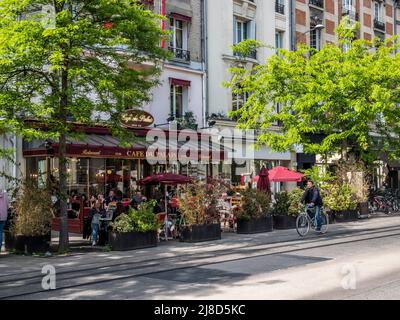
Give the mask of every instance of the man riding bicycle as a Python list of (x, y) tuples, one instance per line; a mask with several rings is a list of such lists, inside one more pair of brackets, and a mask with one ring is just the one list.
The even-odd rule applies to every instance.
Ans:
[(305, 205), (311, 208), (315, 206), (316, 212), (316, 227), (315, 231), (321, 231), (322, 222), (321, 213), (321, 208), (323, 204), (322, 198), (318, 189), (314, 184), (312, 180), (308, 180), (307, 183), (307, 187), (302, 197), (300, 202), (307, 204)]

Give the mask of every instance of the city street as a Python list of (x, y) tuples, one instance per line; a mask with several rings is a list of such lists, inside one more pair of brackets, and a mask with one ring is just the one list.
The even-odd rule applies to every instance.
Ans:
[[(103, 252), (73, 253), (69, 256), (39, 257), (10, 256), (4, 254), (0, 256), (0, 299), (199, 299), (203, 300), (214, 299), (400, 299), (400, 216), (382, 216), (353, 222), (331, 225), (327, 235), (310, 234), (306, 239), (299, 238), (295, 230), (276, 231), (268, 233), (249, 235), (240, 235), (232, 233), (223, 233), (223, 240), (193, 244), (174, 242), (162, 243), (156, 248), (124, 252)], [(53, 265), (56, 271), (56, 290), (44, 291), (41, 286), (43, 276), (41, 272), (44, 265)]]

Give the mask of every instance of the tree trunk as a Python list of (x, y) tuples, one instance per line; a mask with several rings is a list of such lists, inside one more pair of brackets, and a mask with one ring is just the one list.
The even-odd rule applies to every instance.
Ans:
[(59, 253), (66, 253), (69, 249), (69, 243), (68, 224), (67, 201), (67, 172), (66, 161), (67, 161), (65, 156), (66, 152), (66, 136), (64, 133), (60, 135), (59, 142), (59, 177), (60, 181), (59, 186), (60, 188), (59, 193), (60, 199), (61, 221), (60, 225), (59, 244)]
[[(66, 147), (66, 133), (65, 131), (61, 133), (59, 140), (59, 163), (60, 185), (60, 198), (61, 220), (60, 230), (59, 247), (59, 253), (66, 253), (69, 249), (68, 219), (67, 204), (67, 170)], [(64, 69), (61, 73), (61, 95), (59, 112), (59, 119), (63, 124), (64, 130), (67, 130), (67, 118), (68, 96), (68, 72), (69, 66), (68, 57), (69, 56), (65, 55), (64, 65)]]

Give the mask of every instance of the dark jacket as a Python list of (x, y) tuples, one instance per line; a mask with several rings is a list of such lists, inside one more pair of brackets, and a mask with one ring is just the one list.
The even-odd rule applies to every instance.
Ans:
[(316, 186), (311, 187), (313, 188), (307, 188), (304, 193), (302, 197), (301, 202), (305, 202), (303, 203), (308, 204), (312, 203), (318, 206), (322, 206), (323, 204), (322, 198), (318, 189)]

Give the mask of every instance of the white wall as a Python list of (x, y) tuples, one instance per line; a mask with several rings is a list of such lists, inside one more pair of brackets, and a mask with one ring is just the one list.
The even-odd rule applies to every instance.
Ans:
[(170, 87), (169, 78), (173, 78), (190, 81), (192, 85), (188, 88), (187, 111), (192, 111), (194, 114), (200, 127), (202, 123), (202, 105), (203, 107), (202, 73), (181, 68), (165, 65), (165, 67), (160, 78), (161, 85), (155, 88), (153, 88), (152, 93), (153, 100), (142, 109), (152, 114), (155, 120), (155, 124), (167, 123), (166, 119), (169, 117), (170, 109)]

